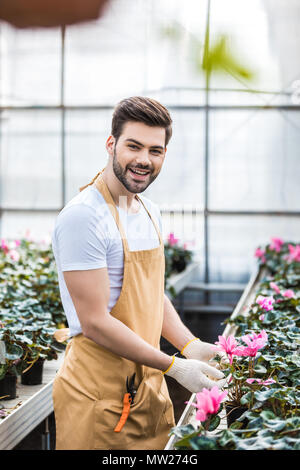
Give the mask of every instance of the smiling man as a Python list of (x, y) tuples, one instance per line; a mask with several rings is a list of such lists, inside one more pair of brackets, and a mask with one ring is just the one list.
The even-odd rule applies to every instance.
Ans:
[[(122, 101), (116, 106), (113, 116), (111, 134), (105, 143), (109, 158), (107, 166), (66, 205), (58, 216), (52, 238), (52, 245), (57, 265), (62, 302), (68, 320), (70, 339), (66, 351), (64, 361), (54, 381), (53, 396), (56, 425), (56, 449), (163, 449), (168, 439), (168, 433), (175, 424), (173, 410), (164, 375), (170, 375), (192, 392), (224, 383), (223, 374), (207, 362), (216, 354), (213, 347), (197, 338), (185, 327), (164, 291), (165, 257), (160, 213), (157, 205), (141, 194), (159, 176), (166, 154), (166, 149), (172, 134), (172, 121), (168, 110), (155, 100), (143, 97), (132, 97)], [(186, 358), (171, 357), (160, 350), (161, 335), (171, 342)]]

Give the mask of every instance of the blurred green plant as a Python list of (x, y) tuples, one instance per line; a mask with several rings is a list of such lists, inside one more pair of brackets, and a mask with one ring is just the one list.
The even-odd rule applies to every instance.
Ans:
[(255, 78), (256, 73), (252, 70), (240, 59), (239, 55), (236, 51), (236, 47), (233, 38), (227, 33), (221, 33), (216, 35), (211, 42), (210, 28), (208, 19), (204, 41), (202, 41), (194, 34), (188, 31), (178, 21), (172, 24), (161, 28), (161, 35), (179, 44), (184, 38), (188, 38), (190, 47), (191, 59), (198, 71), (205, 74), (206, 80), (206, 87), (209, 88), (210, 79), (212, 74), (228, 74), (238, 81), (243, 80), (250, 82)]

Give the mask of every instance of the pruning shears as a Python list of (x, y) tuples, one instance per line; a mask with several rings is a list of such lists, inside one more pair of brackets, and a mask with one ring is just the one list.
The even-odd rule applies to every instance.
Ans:
[(123, 398), (123, 407), (122, 414), (118, 423), (114, 430), (114, 432), (120, 432), (125, 424), (129, 415), (130, 410), (130, 406), (133, 404), (136, 392), (136, 389), (134, 388), (135, 372), (130, 379), (127, 375), (126, 382), (126, 386), (127, 394), (126, 392)]

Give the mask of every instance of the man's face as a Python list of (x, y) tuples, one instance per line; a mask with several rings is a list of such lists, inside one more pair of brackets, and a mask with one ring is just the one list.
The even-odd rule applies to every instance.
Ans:
[[(165, 156), (166, 151), (165, 144), (165, 129), (161, 127), (151, 127), (139, 122), (127, 122), (124, 126), (122, 132), (116, 144), (114, 137), (108, 138), (107, 148), (109, 152), (113, 157), (113, 170), (115, 175), (130, 193), (142, 193), (154, 181), (160, 172)], [(139, 171), (144, 174), (137, 174), (133, 171)]]

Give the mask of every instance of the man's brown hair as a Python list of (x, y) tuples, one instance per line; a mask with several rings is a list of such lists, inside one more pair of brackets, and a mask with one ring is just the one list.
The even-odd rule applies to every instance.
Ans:
[(123, 127), (126, 122), (141, 122), (149, 126), (155, 127), (156, 126), (165, 128), (165, 146), (167, 146), (172, 135), (172, 119), (167, 109), (157, 101), (146, 97), (137, 96), (124, 99), (116, 105), (113, 115), (111, 133), (117, 141), (122, 133)]

